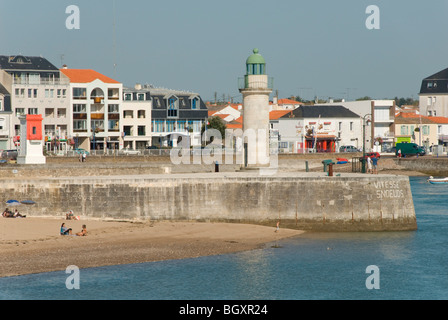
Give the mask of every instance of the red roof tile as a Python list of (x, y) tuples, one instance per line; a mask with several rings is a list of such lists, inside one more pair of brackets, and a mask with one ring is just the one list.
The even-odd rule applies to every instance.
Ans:
[(287, 114), (292, 112), (292, 110), (271, 110), (269, 114), (269, 119), (271, 120), (275, 120)]
[(105, 83), (111, 83), (116, 84), (121, 83), (104, 75), (96, 71), (89, 69), (60, 69), (60, 71), (68, 77), (72, 83), (88, 83), (92, 82), (97, 79), (98, 79)]

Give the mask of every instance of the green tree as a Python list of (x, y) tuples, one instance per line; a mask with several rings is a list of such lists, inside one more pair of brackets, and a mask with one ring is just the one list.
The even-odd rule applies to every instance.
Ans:
[[(215, 116), (208, 119), (207, 130), (211, 129), (215, 129), (219, 131), (221, 135), (223, 142), (225, 138), (226, 123), (219, 117)], [(203, 134), (206, 128), (205, 124), (204, 123), (201, 129), (201, 135)], [(207, 136), (207, 141), (209, 140)], [(211, 142), (214, 140), (212, 139), (210, 142)]]

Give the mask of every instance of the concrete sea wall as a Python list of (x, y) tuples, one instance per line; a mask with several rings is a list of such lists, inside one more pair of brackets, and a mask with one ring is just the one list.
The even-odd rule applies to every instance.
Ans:
[(417, 225), (411, 191), (408, 177), (391, 175), (371, 175), (349, 174), (338, 177), (327, 177), (320, 173), (278, 173), (272, 176), (261, 176), (251, 173), (221, 172), (213, 173), (167, 174), (83, 177), (62, 177), (39, 179), (29, 178), (3, 179), (0, 188), (3, 204), (7, 199), (28, 200), (36, 201), (36, 205), (18, 208), (27, 211), (30, 216), (61, 216), (69, 210), (74, 210), (75, 214), (95, 218), (170, 220), (184, 220), (250, 223), (274, 226), (279, 218), (283, 227), (321, 231), (360, 231), (415, 230)]

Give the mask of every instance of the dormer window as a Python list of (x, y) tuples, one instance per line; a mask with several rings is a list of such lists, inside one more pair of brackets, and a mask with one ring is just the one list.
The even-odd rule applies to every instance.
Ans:
[(196, 96), (195, 98), (193, 98), (191, 102), (191, 106), (192, 110), (200, 109), (199, 108), (199, 100)]
[(170, 117), (178, 117), (178, 102), (179, 104), (177, 97), (173, 96), (168, 99), (168, 105), (167, 116)]

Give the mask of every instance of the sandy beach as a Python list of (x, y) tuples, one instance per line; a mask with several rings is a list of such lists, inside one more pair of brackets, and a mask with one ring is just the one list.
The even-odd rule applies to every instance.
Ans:
[[(275, 232), (275, 226), (268, 227), (244, 224), (219, 223), (181, 222), (128, 222), (92, 220), (68, 221), (62, 218), (29, 218), (0, 218), (0, 277), (64, 270), (70, 265), (75, 265), (81, 268), (186, 258), (229, 253), (250, 250), (266, 246), (271, 242), (303, 233), (303, 231), (280, 228), (279, 233)], [(75, 232), (81, 231), (82, 225), (86, 223), (88, 232), (87, 237), (71, 236), (59, 236), (59, 230), (63, 222)]]

